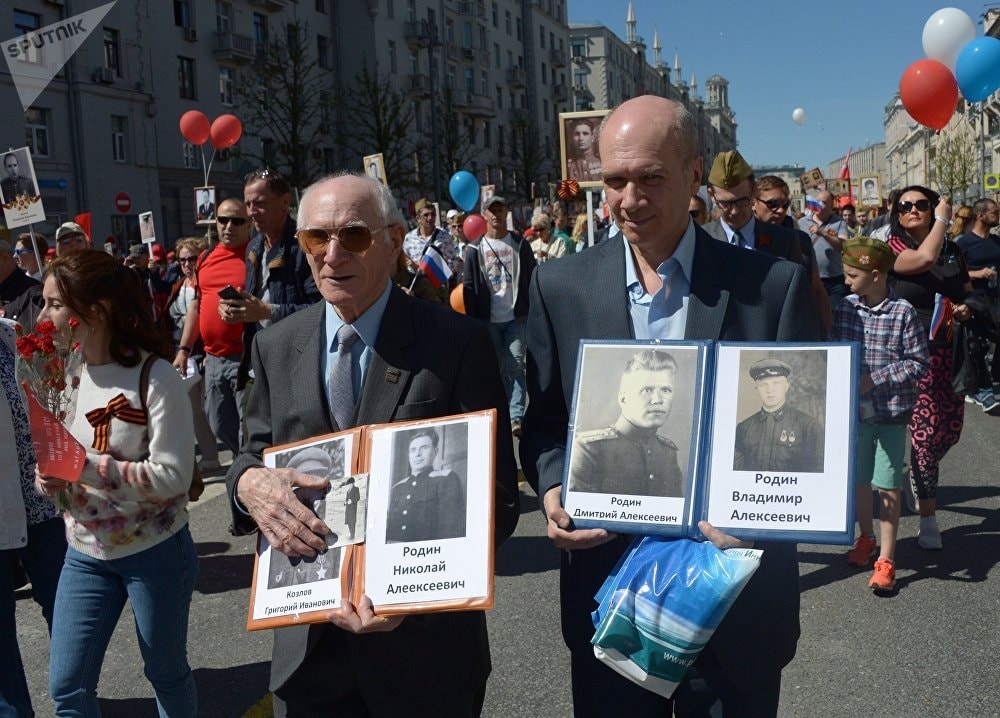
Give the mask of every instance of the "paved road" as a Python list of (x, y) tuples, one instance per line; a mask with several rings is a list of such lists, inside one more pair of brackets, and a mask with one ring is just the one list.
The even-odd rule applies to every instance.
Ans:
[[(867, 574), (854, 571), (842, 559), (843, 547), (801, 546), (802, 635), (796, 660), (785, 670), (781, 717), (844, 718), (879, 715), (919, 718), (1000, 716), (997, 663), (1000, 650), (1000, 483), (998, 472), (1000, 418), (972, 409), (961, 442), (944, 461), (940, 518), (946, 550), (930, 553), (916, 548), (916, 517), (903, 517), (898, 555), (900, 593), (892, 598), (878, 598), (866, 590)], [(497, 606), (489, 615), (494, 667), (487, 698), (486, 716), (556, 718), (571, 715), (567, 656), (559, 637), (557, 604), (558, 556), (546, 539), (534, 496), (525, 488), (522, 519), (515, 536), (502, 547), (497, 562)], [(231, 538), (221, 479), (215, 479), (192, 512), (192, 528), (202, 559), (190, 626), (190, 656), (200, 691), (202, 715), (217, 718), (270, 715), (264, 707), (271, 636), (266, 632), (246, 633), (247, 584), (252, 565), (251, 540)], [(151, 691), (143, 676), (132, 621), (123, 619), (110, 647), (100, 686), (105, 717), (130, 718), (156, 715)], [(48, 643), (44, 624), (26, 589), (19, 593), (17, 625), (38, 716), (53, 714), (45, 688)]]

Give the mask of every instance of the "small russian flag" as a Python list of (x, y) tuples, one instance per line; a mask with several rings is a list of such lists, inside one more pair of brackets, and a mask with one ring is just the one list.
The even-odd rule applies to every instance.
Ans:
[[(953, 306), (951, 301), (937, 292), (934, 299), (934, 306), (931, 319), (928, 340), (943, 339), (951, 340), (951, 322), (953, 315)], [(944, 335), (940, 334), (942, 329), (944, 329)]]
[(429, 244), (419, 264), (421, 270), (435, 289), (446, 285), (452, 273), (447, 263), (437, 249)]
[(805, 200), (805, 204), (806, 210), (818, 213), (822, 211), (824, 207), (823, 203), (815, 197), (807, 195)]

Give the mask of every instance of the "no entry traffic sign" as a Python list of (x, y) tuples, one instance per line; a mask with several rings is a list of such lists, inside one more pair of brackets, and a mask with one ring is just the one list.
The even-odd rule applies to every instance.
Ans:
[(122, 214), (127, 214), (131, 208), (132, 204), (131, 200), (128, 194), (124, 192), (119, 192), (115, 197), (115, 204), (118, 211)]

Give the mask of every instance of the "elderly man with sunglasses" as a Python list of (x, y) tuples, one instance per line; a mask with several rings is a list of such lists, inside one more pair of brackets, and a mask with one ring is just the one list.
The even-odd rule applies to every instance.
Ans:
[(182, 374), (186, 374), (188, 357), (199, 337), (205, 345), (205, 410), (213, 433), (235, 457), (240, 447), (240, 422), (243, 394), (237, 380), (240, 363), (244, 352), (242, 317), (245, 313), (242, 307), (230, 302), (224, 307), (225, 300), (219, 295), (229, 287), (236, 290), (245, 282), (246, 270), (245, 262), (251, 227), (246, 207), (240, 199), (228, 198), (217, 206), (216, 224), (220, 242), (202, 254), (197, 265), (197, 291), (194, 299), (189, 305), (179, 346), (173, 364)]
[[(256, 382), (247, 409), (247, 441), (227, 475), (235, 534), (242, 535), (259, 529), (273, 548), (288, 556), (314, 556), (325, 549), (329, 528), (296, 498), (295, 487), (319, 490), (329, 481), (291, 469), (264, 469), (261, 458), (264, 449), (368, 424), (436, 417), (495, 407), (499, 426), (507, 420), (505, 395), (488, 331), (482, 324), (440, 306), (409, 297), (389, 280), (390, 259), (400, 250), (406, 228), (389, 189), (367, 176), (350, 174), (323, 179), (307, 189), (300, 200), (297, 237), (324, 300), (256, 335), (250, 354)], [(329, 623), (275, 629), (271, 681), (276, 716), (464, 717), (480, 715), (491, 663), (483, 612), (459, 612), (406, 617), (377, 616), (368, 597), (327, 614)], [(511, 435), (501, 430), (496, 437), (494, 536), (498, 544), (512, 533), (518, 518), (516, 476)]]

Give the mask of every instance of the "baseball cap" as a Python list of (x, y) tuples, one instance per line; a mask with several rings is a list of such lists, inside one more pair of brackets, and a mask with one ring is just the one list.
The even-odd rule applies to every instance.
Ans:
[(56, 230), (56, 240), (58, 241), (66, 237), (78, 234), (86, 238), (86, 233), (80, 225), (74, 222), (65, 222)]
[(459, 213), (458, 210), (452, 209), (446, 213), (446, 218), (449, 222), (453, 219), (458, 216)]
[(494, 195), (483, 203), (483, 209), (490, 209), (493, 205), (498, 203), (506, 206), (507, 204), (506, 199), (498, 195)]

